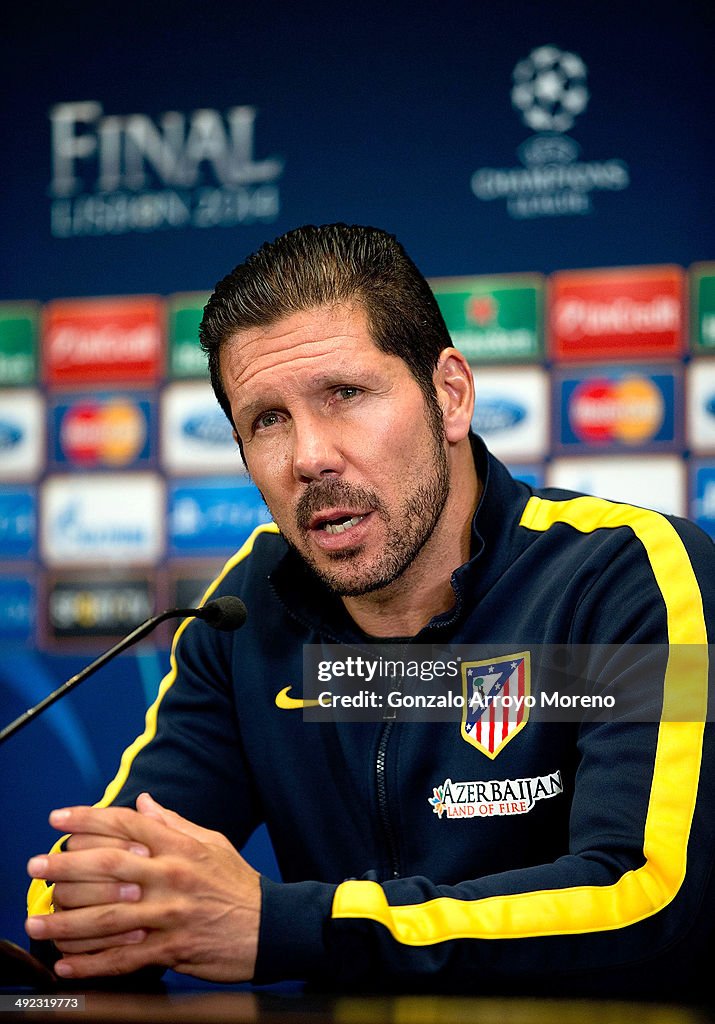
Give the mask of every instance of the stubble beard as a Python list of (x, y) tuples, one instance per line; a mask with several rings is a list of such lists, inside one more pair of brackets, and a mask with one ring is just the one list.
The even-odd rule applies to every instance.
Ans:
[[(296, 510), (296, 523), (304, 542), (299, 546), (283, 533), (288, 542), (322, 582), (339, 597), (358, 597), (384, 589), (400, 578), (413, 562), (432, 536), (446, 504), (450, 486), (450, 474), (444, 443), (444, 433), (440, 414), (439, 419), (430, 414), (431, 460), (428, 476), (412, 489), (405, 502), (394, 515), (390, 514), (376, 493), (336, 479), (317, 481), (303, 493)], [(387, 531), (386, 540), (381, 553), (368, 565), (360, 565), (363, 545), (325, 554), (335, 565), (335, 570), (318, 564), (308, 548), (307, 525), (316, 510), (331, 507), (369, 508), (384, 521)]]

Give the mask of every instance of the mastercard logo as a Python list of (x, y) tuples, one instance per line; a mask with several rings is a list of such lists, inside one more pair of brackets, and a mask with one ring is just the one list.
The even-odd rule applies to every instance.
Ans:
[(117, 467), (129, 464), (139, 455), (146, 441), (146, 422), (139, 409), (134, 404), (121, 399), (104, 402), (90, 400), (79, 403), (68, 410), (63, 418), (60, 429), (60, 444), (67, 458), (74, 462), (85, 466), (102, 465)]
[(652, 381), (637, 375), (616, 380), (602, 379), (592, 379), (578, 384), (571, 397), (568, 413), (569, 421), (572, 431), (581, 441), (593, 444), (618, 442), (628, 445), (637, 445), (650, 441), (658, 432), (664, 420), (665, 405), (662, 393)]

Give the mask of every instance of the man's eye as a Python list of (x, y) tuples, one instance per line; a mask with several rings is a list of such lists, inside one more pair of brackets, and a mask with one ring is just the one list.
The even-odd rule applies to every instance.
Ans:
[(342, 386), (336, 389), (336, 395), (342, 399), (350, 399), (355, 397), (360, 393), (360, 389), (355, 386)]
[(280, 418), (277, 412), (270, 411), (260, 415), (255, 421), (254, 427), (259, 430), (270, 427), (278, 423)]

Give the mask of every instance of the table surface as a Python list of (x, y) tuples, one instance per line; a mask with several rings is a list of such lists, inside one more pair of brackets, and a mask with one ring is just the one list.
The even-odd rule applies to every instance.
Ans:
[[(145, 993), (85, 992), (83, 1010), (63, 1010), (41, 1005), (26, 1010), (10, 1008), (7, 999), (33, 999), (40, 1002), (53, 997), (29, 995), (3, 996), (8, 1015), (0, 1014), (3, 1024), (18, 1020), (31, 1020), (38, 1023), (111, 1024), (231, 1024), (713, 1024), (715, 1013), (695, 1008), (667, 1004), (572, 1000), (484, 998), (453, 996), (318, 996), (302, 992), (228, 991), (212, 990)], [(62, 997), (67, 999), (71, 993), (63, 990)]]

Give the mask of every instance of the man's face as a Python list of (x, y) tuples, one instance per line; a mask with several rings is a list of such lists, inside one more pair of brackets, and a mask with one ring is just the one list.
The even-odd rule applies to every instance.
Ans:
[(355, 596), (383, 588), (401, 577), (431, 537), (445, 503), (449, 488), (449, 473), (438, 408), (431, 409), (411, 372), (401, 358), (381, 352), (371, 339), (362, 307), (321, 307), (292, 315), (270, 326), (242, 331), (224, 345), (221, 355), (221, 372), (248, 469), (282, 534), (331, 589), (344, 596)]

